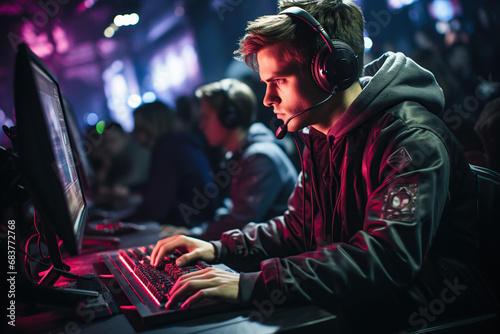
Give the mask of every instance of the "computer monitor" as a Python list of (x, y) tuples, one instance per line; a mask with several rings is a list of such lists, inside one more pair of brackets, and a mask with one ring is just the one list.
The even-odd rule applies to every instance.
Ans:
[(91, 165), (85, 146), (90, 144), (89, 143), (85, 143), (78, 124), (76, 113), (72, 105), (67, 96), (63, 95), (62, 103), (66, 122), (68, 126), (67, 129), (76, 162), (76, 166), (79, 174), (82, 187), (86, 196), (87, 203), (91, 206), (90, 201), (91, 190), (95, 180), (94, 170)]
[(76, 165), (75, 157), (68, 133), (68, 127), (63, 109), (62, 96), (57, 79), (38, 57), (32, 52), (26, 44), (22, 43), (18, 48), (16, 59), (14, 82), (15, 108), (16, 121), (18, 130), (18, 143), (23, 173), (26, 179), (28, 190), (36, 209), (38, 216), (42, 218), (44, 234), (48, 246), (51, 251), (51, 261), (53, 266), (62, 270), (67, 269), (61, 259), (56, 234), (63, 242), (63, 246), (70, 254), (75, 255), (79, 253), (81, 249), (84, 229), (88, 211), (87, 204)]

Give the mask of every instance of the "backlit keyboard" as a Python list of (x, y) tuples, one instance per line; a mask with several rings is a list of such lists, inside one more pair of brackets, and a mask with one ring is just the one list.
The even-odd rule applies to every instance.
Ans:
[(196, 265), (183, 267), (179, 267), (175, 264), (175, 260), (179, 257), (181, 253), (177, 251), (164, 258), (158, 269), (150, 264), (150, 256), (154, 246), (147, 247), (143, 246), (142, 247), (119, 250), (118, 252), (120, 260), (123, 262), (142, 284), (143, 286), (157, 302), (163, 308), (168, 300), (168, 294), (178, 278), (184, 274), (200, 270), (210, 266), (201, 260)]
[(104, 262), (139, 315), (144, 323), (149, 326), (196, 318), (204, 315), (213, 314), (227, 310), (233, 310), (235, 306), (229, 303), (218, 303), (212, 300), (199, 301), (193, 308), (185, 310), (180, 308), (181, 303), (166, 310), (165, 305), (169, 298), (169, 293), (178, 278), (185, 274), (209, 267), (230, 272), (236, 272), (222, 263), (208, 264), (202, 260), (192, 265), (179, 267), (174, 263), (181, 253), (177, 251), (164, 258), (160, 266), (156, 268), (150, 264), (150, 256), (154, 246), (142, 246), (111, 251), (100, 254)]

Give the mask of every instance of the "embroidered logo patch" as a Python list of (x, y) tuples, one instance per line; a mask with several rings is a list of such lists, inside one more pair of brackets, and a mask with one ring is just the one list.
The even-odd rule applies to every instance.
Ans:
[(387, 160), (387, 164), (393, 168), (399, 171), (400, 171), (408, 165), (412, 160), (412, 158), (406, 149), (406, 148), (402, 147), (389, 156)]
[(418, 184), (414, 183), (410, 184), (399, 184), (393, 185), (388, 189), (386, 194), (384, 197), (384, 202), (382, 210), (382, 219), (394, 220), (408, 222), (413, 221), (416, 206), (416, 202), (418, 190)]

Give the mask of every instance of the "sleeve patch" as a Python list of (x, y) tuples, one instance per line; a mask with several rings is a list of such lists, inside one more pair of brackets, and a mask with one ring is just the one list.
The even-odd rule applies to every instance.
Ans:
[(418, 184), (414, 183), (409, 184), (397, 184), (390, 186), (384, 198), (382, 212), (382, 219), (394, 220), (408, 222), (413, 221), (416, 205), (418, 189)]
[(392, 167), (392, 168), (397, 170), (400, 171), (408, 165), (412, 160), (412, 158), (406, 149), (406, 148), (402, 147), (396, 151), (389, 156), (387, 160), (387, 164)]

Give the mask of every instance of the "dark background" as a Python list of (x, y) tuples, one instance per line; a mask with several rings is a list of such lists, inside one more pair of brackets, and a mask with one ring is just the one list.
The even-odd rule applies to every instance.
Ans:
[[(276, 1), (263, 0), (11, 0), (0, 2), (0, 124), (11, 125), (15, 122), (13, 96), (13, 76), (15, 45), (24, 40), (43, 60), (58, 78), (63, 91), (72, 103), (77, 114), (79, 124), (82, 129), (102, 119), (113, 119), (121, 123), (127, 131), (133, 128), (131, 113), (133, 107), (142, 102), (138, 97), (149, 91), (172, 106), (180, 95), (190, 95), (199, 84), (229, 76), (239, 78), (252, 75), (251, 71), (243, 64), (231, 59), (248, 21), (264, 14), (276, 13)], [(449, 54), (456, 43), (465, 45), (471, 65), (467, 72), (463, 66), (455, 75), (466, 77), (455, 79), (464, 89), (463, 96), (475, 96), (481, 83), (489, 82), (490, 97), (479, 100), (481, 104), (469, 117), (476, 120), (483, 104), (498, 93), (499, 71), (499, 5), (493, 0), (466, 1), (462, 0), (359, 0), (355, 3), (362, 7), (366, 23), (366, 35), (373, 45), (365, 50), (367, 62), (387, 51), (401, 51), (411, 56), (421, 49), (431, 49), (446, 66), (450, 65)], [(103, 33), (117, 14), (137, 13), (140, 17), (138, 24), (119, 28), (111, 38), (106, 38)], [(10, 146), (2, 132), (0, 145)]]

